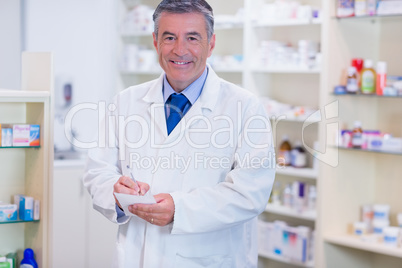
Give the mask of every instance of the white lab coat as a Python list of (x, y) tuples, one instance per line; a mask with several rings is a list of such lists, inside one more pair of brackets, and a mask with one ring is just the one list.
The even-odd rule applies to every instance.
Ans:
[[(255, 95), (219, 78), (210, 66), (209, 73), (200, 97), (168, 137), (167, 132), (162, 92), (163, 75), (153, 81), (126, 89), (114, 98), (115, 110), (109, 105), (110, 112), (106, 118), (106, 130), (106, 145), (110, 144), (109, 148), (100, 148), (89, 151), (86, 174), (83, 179), (85, 186), (93, 197), (93, 207), (110, 220), (119, 224), (115, 256), (113, 267), (125, 268), (142, 267), (148, 268), (167, 267), (189, 268), (196, 267), (257, 267), (257, 216), (265, 209), (273, 184), (275, 171), (274, 152), (272, 144), (272, 134), (267, 114)], [(128, 174), (126, 165), (132, 166), (132, 171), (137, 180), (144, 181), (150, 185), (152, 194), (169, 193), (173, 198), (175, 206), (174, 222), (162, 227), (153, 225), (135, 216), (125, 216), (117, 220), (117, 216), (113, 194), (113, 185), (122, 174)], [(126, 119), (126, 128), (114, 123)], [(105, 125), (100, 125), (101, 132), (105, 132)], [(258, 116), (252, 120), (252, 116)]]

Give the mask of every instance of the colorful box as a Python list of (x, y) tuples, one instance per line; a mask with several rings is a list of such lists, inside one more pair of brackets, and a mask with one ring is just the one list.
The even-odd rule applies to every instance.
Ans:
[(24, 196), (20, 196), (19, 211), (19, 218), (22, 220), (28, 221), (33, 220), (33, 216), (34, 200), (32, 197)]
[(17, 220), (17, 205), (13, 204), (7, 204), (5, 205), (0, 205), (0, 222), (13, 221)]
[(40, 144), (40, 125), (30, 125), (29, 145), (30, 146), (39, 146)]
[(25, 125), (20, 124), (16, 124), (14, 125), (13, 126), (13, 146), (29, 146), (30, 129), (30, 125), (24, 124)]

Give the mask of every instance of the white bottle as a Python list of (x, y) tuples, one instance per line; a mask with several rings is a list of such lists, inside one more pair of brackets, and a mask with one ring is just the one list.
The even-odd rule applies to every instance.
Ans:
[(316, 191), (316, 187), (312, 185), (313, 186), (309, 186), (308, 201), (308, 210), (316, 210), (316, 199), (317, 195)]
[(292, 193), (290, 184), (287, 184), (283, 192), (283, 205), (287, 207), (291, 207), (292, 197)]

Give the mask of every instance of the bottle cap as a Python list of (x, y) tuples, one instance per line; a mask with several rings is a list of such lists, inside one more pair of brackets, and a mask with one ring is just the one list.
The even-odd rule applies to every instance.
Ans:
[(359, 58), (354, 58), (352, 59), (352, 63), (351, 65), (357, 68), (356, 69), (359, 73), (362, 70), (363, 66), (363, 61), (364, 63), (363, 59)]
[(360, 121), (355, 121), (354, 124), (355, 129), (356, 128), (360, 128), (362, 125)]
[(348, 69), (348, 74), (349, 76), (353, 76), (356, 72), (357, 70), (355, 66), (350, 66)]
[(370, 59), (366, 59), (364, 62), (364, 67), (367, 68), (372, 68), (373, 66), (373, 61)]
[(383, 61), (379, 61), (378, 63), (377, 61), (377, 67), (376, 69), (377, 73), (386, 73), (387, 71), (387, 63)]
[(30, 248), (28, 248), (24, 250), (24, 258), (34, 258), (34, 253), (32, 249)]

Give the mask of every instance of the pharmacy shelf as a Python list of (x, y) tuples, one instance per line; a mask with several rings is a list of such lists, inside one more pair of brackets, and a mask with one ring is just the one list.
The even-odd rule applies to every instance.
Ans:
[(316, 219), (316, 211), (310, 211), (298, 212), (291, 208), (280, 205), (278, 205), (268, 204), (266, 207), (265, 212), (272, 213), (284, 216), (306, 220), (311, 221), (315, 221)]
[(40, 148), (40, 146), (0, 146), (0, 149), (12, 149), (16, 148), (14, 149), (19, 148)]
[[(20, 102), (21, 101), (20, 98), (23, 97), (25, 98), (23, 99), (42, 98), (46, 98), (50, 96), (50, 94), (49, 92), (41, 91), (27, 91), (19, 90), (1, 89), (0, 87), (0, 97), (5, 98), (19, 98)], [(36, 100), (30, 100), (30, 102), (34, 102)]]
[(160, 75), (162, 72), (161, 68), (160, 70), (155, 70), (139, 71), (120, 71), (121, 75), (125, 75), (129, 76), (134, 75)]
[(292, 176), (310, 179), (317, 179), (318, 174), (318, 170), (317, 169), (309, 168), (302, 168), (288, 167), (284, 167), (282, 168), (278, 168), (276, 169), (276, 173), (281, 175)]
[(393, 96), (385, 95), (367, 94), (357, 93), (359, 94), (352, 94), (348, 93), (342, 94), (338, 94), (334, 93), (333, 95), (335, 96), (346, 97), (364, 97), (375, 98), (384, 99), (382, 98), (389, 99), (401, 99), (402, 97), (402, 95)]
[(336, 147), (342, 150), (352, 151), (361, 152), (378, 153), (383, 154), (398, 155), (402, 155), (402, 151), (398, 152), (394, 151), (389, 151), (375, 150), (361, 149), (351, 148), (340, 146)]
[(395, 257), (402, 258), (402, 248), (396, 248), (387, 246), (383, 244), (379, 243), (363, 241), (355, 236), (349, 235), (345, 235), (333, 234), (331, 235), (324, 235), (324, 239), (326, 242), (342, 246), (349, 247), (365, 251), (391, 256)]
[(243, 30), (244, 28), (244, 24), (242, 23), (228, 23), (226, 24), (215, 24), (214, 29), (215, 31), (226, 30)]
[(362, 20), (375, 20), (380, 19), (378, 20), (387, 19), (402, 19), (402, 14), (391, 14), (387, 15), (375, 15), (369, 16), (371, 15), (364, 16), (360, 16), (342, 17), (333, 17), (333, 19), (340, 20), (340, 21), (345, 20), (345, 21)]
[(225, 73), (242, 73), (243, 71), (243, 69), (237, 68), (214, 68), (212, 69), (216, 72)]
[(22, 220), (15, 220), (13, 221), (0, 221), (0, 224), (8, 224), (23, 223), (34, 222), (38, 222), (41, 220), (26, 220), (28, 221)]
[(265, 27), (273, 27), (288, 26), (292, 26), (311, 25), (319, 25), (322, 23), (321, 19), (317, 18), (313, 18), (315, 19), (298, 19), (278, 20), (266, 21), (260, 22), (256, 22), (252, 24), (252, 27), (256, 28)]
[(252, 72), (259, 73), (274, 73), (293, 74), (291, 73), (298, 74), (320, 74), (321, 70), (316, 68), (312, 69), (300, 68), (280, 68), (270, 67), (265, 68), (259, 67), (261, 68), (255, 68), (251, 69)]
[(314, 267), (314, 263), (312, 262), (303, 263), (290, 260), (281, 256), (276, 255), (276, 254), (264, 252), (259, 252), (259, 256), (262, 257), (280, 262), (288, 264), (299, 267), (306, 267), (311, 268), (309, 267)]
[(122, 38), (126, 38), (141, 37), (152, 37), (152, 32), (135, 32), (131, 33), (122, 33), (121, 36)]

